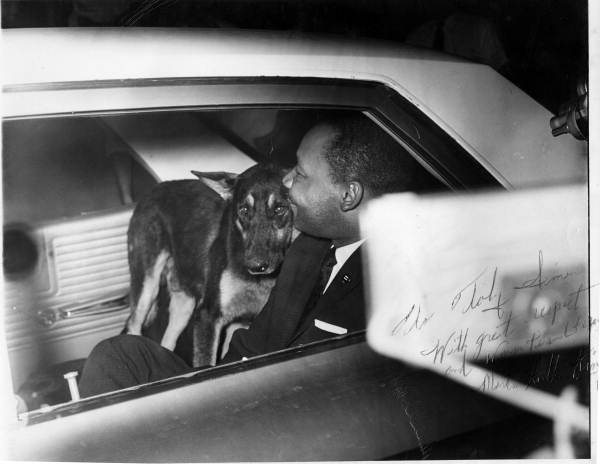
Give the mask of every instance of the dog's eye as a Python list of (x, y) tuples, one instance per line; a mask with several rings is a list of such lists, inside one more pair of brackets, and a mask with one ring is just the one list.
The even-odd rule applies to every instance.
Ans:
[(288, 208), (289, 207), (280, 205), (276, 207), (275, 207), (274, 211), (276, 215), (281, 215), (285, 214), (288, 210)]

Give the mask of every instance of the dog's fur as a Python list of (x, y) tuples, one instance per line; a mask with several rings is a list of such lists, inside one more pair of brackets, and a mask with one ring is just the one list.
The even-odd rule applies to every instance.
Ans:
[(292, 240), (293, 220), (286, 189), (282, 184), (283, 170), (272, 165), (255, 165), (238, 176), (225, 173), (193, 173), (200, 179), (164, 182), (156, 186), (149, 196), (138, 203), (131, 220), (128, 232), (129, 261), (131, 276), (131, 313), (125, 328), (126, 333), (141, 335), (155, 320), (162, 307), (159, 292), (168, 295), (168, 323), (160, 341), (165, 348), (174, 350), (179, 337), (187, 327), (191, 327), (193, 344), (191, 364), (196, 367), (216, 364), (224, 328), (233, 322), (250, 322), (266, 302), (286, 250)]

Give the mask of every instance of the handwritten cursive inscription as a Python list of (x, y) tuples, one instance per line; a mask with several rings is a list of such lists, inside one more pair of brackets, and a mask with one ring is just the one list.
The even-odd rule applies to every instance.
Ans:
[(528, 288), (536, 288), (536, 287), (540, 289), (546, 286), (548, 286), (555, 282), (568, 279), (571, 274), (570, 272), (551, 275), (548, 277), (543, 277), (543, 264), (544, 262), (542, 249), (538, 251), (538, 273), (534, 278), (525, 280), (523, 283), (514, 287), (517, 290)]
[(454, 331), (443, 341), (438, 338), (433, 348), (422, 350), (420, 355), (429, 356), (433, 354), (434, 357), (433, 362), (443, 363), (445, 356), (463, 352), (467, 349), (467, 341), (469, 329), (464, 330)]
[(509, 378), (504, 378), (500, 379), (493, 371), (487, 374), (486, 374), (479, 388), (482, 392), (491, 391), (499, 389), (510, 390), (523, 389), (524, 387), (520, 384), (513, 381)]
[[(559, 265), (550, 266), (544, 262), (544, 253), (539, 249), (537, 256), (537, 271), (529, 275), (525, 273), (516, 275), (504, 273), (497, 266), (484, 268), (458, 290), (445, 307), (434, 308), (415, 303), (392, 328), (392, 335), (409, 337), (419, 354), (434, 364), (443, 367), (446, 375), (468, 377), (471, 372), (470, 361), (485, 365), (495, 363), (497, 359), (517, 355), (551, 351), (574, 346), (583, 346), (586, 352), (590, 327), (598, 323), (598, 319), (589, 317), (588, 291), (599, 284), (590, 285), (587, 279), (587, 272), (584, 266), (556, 270)], [(531, 373), (524, 385), (490, 373), (479, 386), (482, 391), (523, 388), (540, 383), (554, 382), (561, 358), (558, 354), (549, 353), (550, 362), (541, 373)], [(589, 358), (579, 357), (575, 365), (566, 368), (575, 379), (598, 369), (597, 362), (590, 362)], [(427, 296), (427, 301), (435, 301), (434, 297)], [(445, 316), (449, 322), (444, 326)]]
[(421, 330), (433, 316), (433, 314), (427, 315), (421, 313), (421, 306), (413, 304), (411, 308), (407, 313), (393, 328), (392, 333), (394, 335), (401, 333), (406, 336), (414, 330)]
[(482, 312), (495, 311), (499, 319), (504, 315), (503, 309), (510, 300), (510, 298), (502, 298), (502, 291), (498, 289), (496, 283), (498, 270), (496, 266), (493, 271), (492, 276), (491, 283), (484, 282), (488, 270), (485, 270), (481, 273), (458, 292), (453, 298), (450, 305), (452, 310), (458, 309), (464, 314), (472, 310), (478, 310)]

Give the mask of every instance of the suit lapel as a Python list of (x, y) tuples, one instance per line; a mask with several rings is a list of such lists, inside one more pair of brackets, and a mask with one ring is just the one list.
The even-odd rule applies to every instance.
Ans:
[(314, 320), (320, 316), (327, 313), (333, 307), (335, 307), (335, 303), (341, 299), (353, 290), (359, 285), (362, 285), (362, 264), (361, 251), (360, 246), (348, 259), (336, 275), (324, 294), (319, 300), (312, 313), (303, 322), (290, 341), (287, 346), (289, 346), (306, 331), (314, 325)]
[(305, 307), (319, 276), (321, 263), (330, 246), (331, 241), (301, 235), (289, 249), (278, 279), (277, 284), (273, 290), (273, 308), (275, 309), (268, 334), (269, 345), (273, 351), (287, 346), (295, 331), (303, 314)]
[(346, 295), (358, 285), (362, 283), (362, 265), (361, 250), (360, 246), (348, 259), (336, 275), (317, 305), (319, 307), (328, 303), (333, 303), (344, 297)]

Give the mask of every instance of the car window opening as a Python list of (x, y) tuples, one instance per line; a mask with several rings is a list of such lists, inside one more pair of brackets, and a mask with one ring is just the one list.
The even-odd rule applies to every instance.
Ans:
[[(12, 224), (26, 224), (35, 231), (36, 268), (27, 268), (34, 282), (34, 297), (27, 300), (9, 299), (5, 302), (15, 308), (8, 315), (15, 320), (24, 318), (25, 329), (35, 333), (62, 328), (76, 334), (77, 328), (68, 328), (79, 318), (94, 318), (101, 324), (103, 314), (111, 320), (107, 333), (119, 334), (127, 311), (128, 277), (126, 234), (129, 217), (135, 205), (160, 181), (194, 177), (190, 170), (213, 171), (240, 171), (256, 162), (275, 162), (289, 169), (295, 165), (298, 146), (308, 129), (323, 121), (359, 110), (312, 108), (238, 108), (223, 110), (202, 110), (98, 116), (88, 116), (24, 119), (4, 122), (4, 150), (3, 157), (5, 229)], [(55, 404), (69, 400), (66, 381), (49, 381), (66, 367), (79, 371), (90, 348), (89, 344), (77, 347), (72, 357), (47, 349), (42, 357), (19, 354), (14, 362), (15, 390), (26, 397), (27, 409), (32, 410), (44, 404)], [(420, 166), (414, 173), (413, 190), (420, 192), (445, 189), (439, 180)], [(234, 328), (247, 327), (247, 322), (235, 321), (222, 330), (220, 357), (225, 354)], [(398, 144), (398, 156), (410, 156), (403, 147)], [(20, 342), (17, 335), (12, 347), (19, 352)], [(158, 319), (158, 331), (164, 330), (165, 322)], [(42, 347), (45, 342), (43, 337), (34, 342)]]

